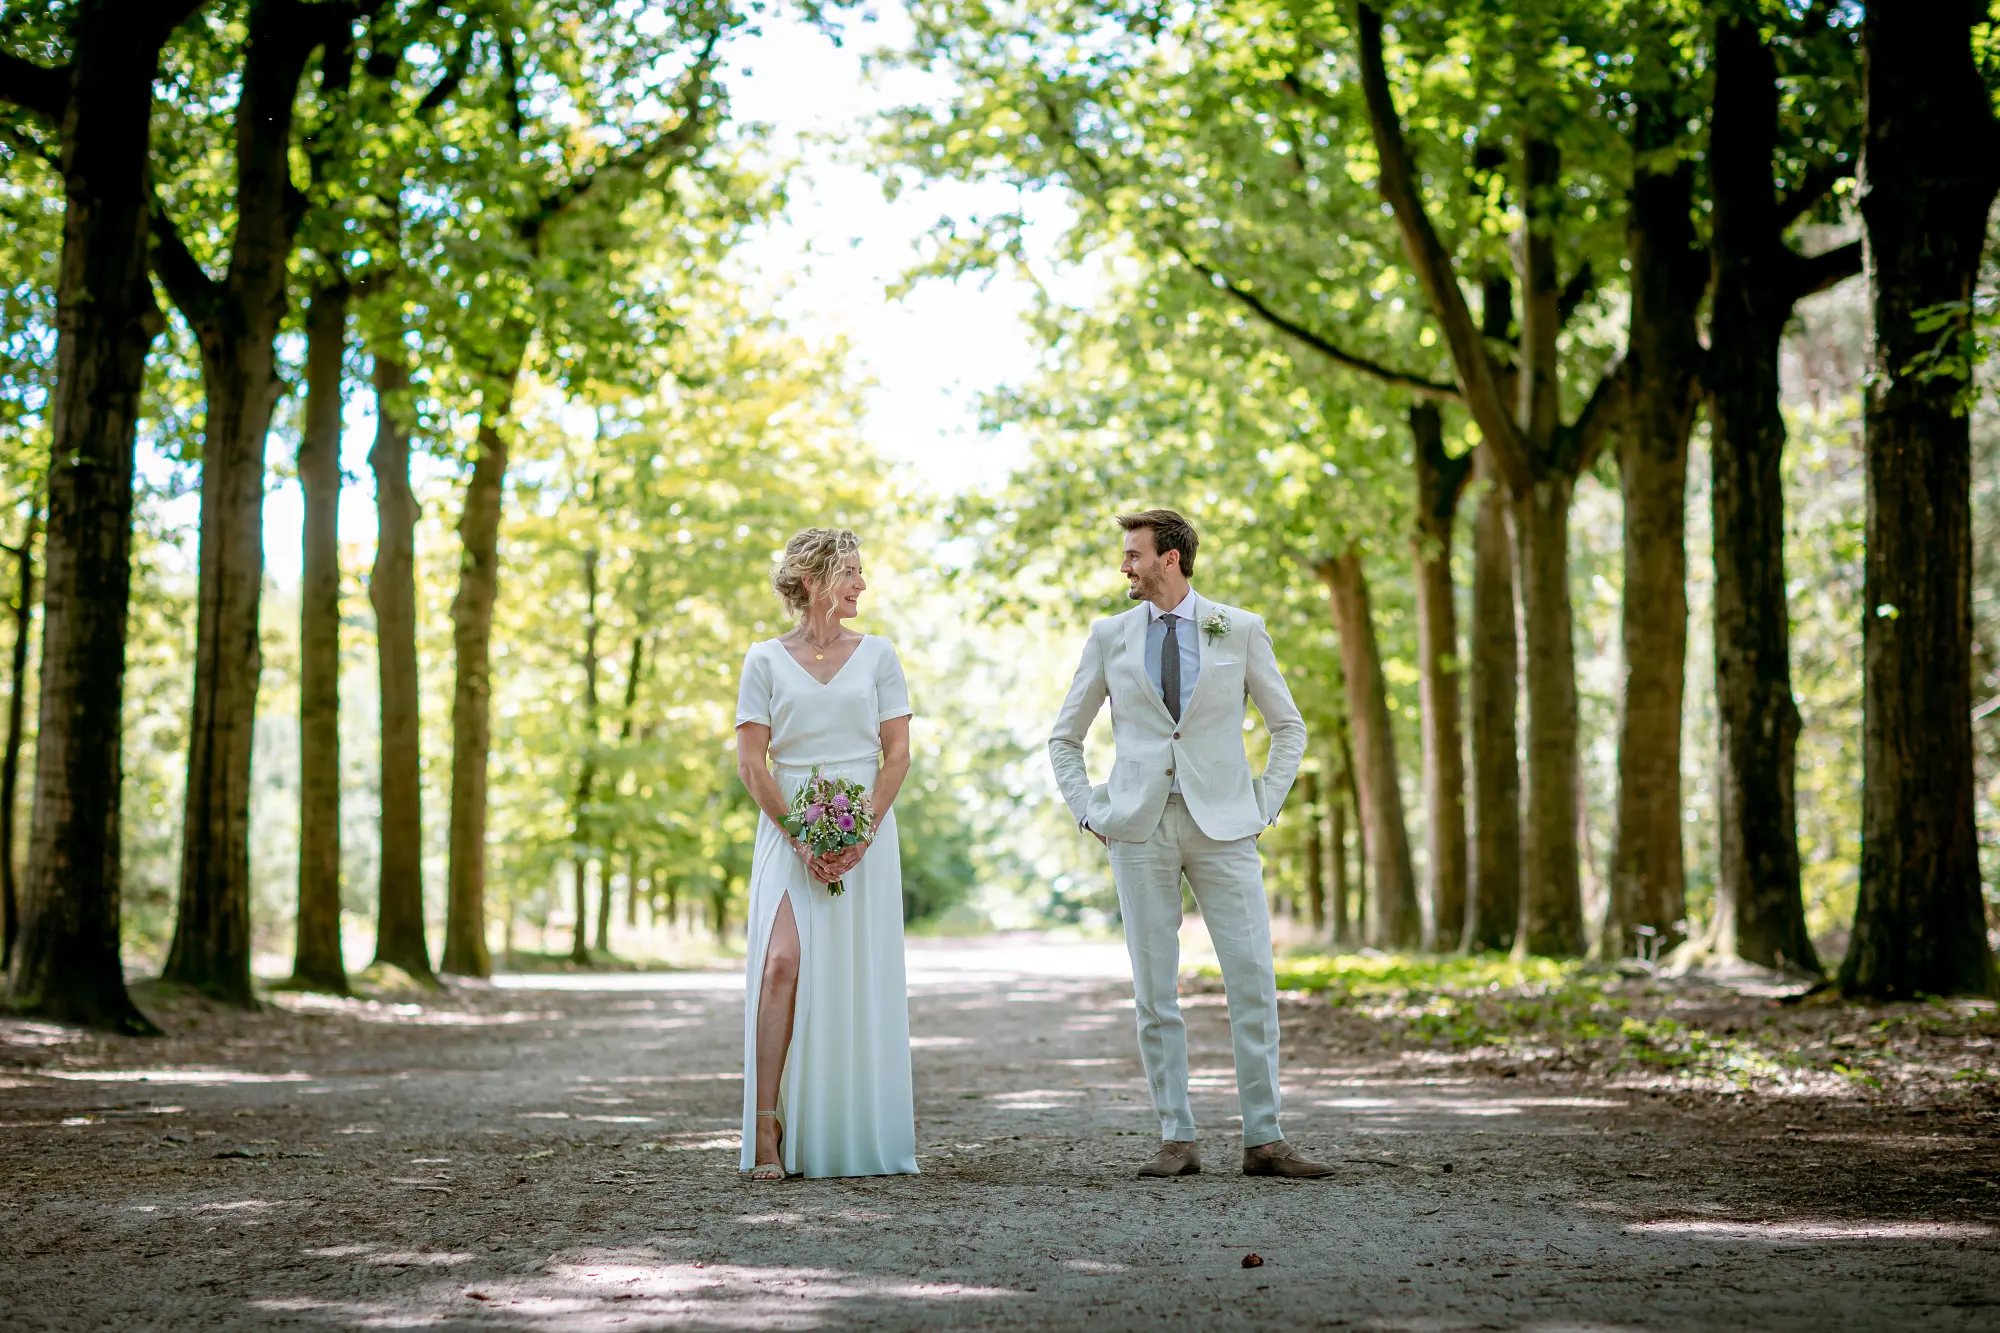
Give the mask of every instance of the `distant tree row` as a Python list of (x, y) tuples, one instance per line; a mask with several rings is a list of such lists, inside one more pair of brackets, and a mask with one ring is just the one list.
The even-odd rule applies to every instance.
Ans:
[[(560, 845), (576, 861), (578, 947), (584, 943), (583, 864), (625, 865), (629, 894), (683, 891), (661, 867), (714, 866), (718, 782), (687, 775), (720, 764), (718, 654), (741, 653), (745, 590), (783, 534), (859, 484), (796, 459), (800, 442), (853, 416), (840, 368), (745, 308), (716, 273), (733, 243), (782, 198), (776, 184), (746, 166), (716, 75), (721, 48), (757, 8), (728, 2), (611, 6), (562, 0), (53, 0), (0, 15), (0, 191), (10, 263), (0, 344), (6, 482), (27, 526), (17, 545), (12, 714), (0, 791), (9, 1004), (22, 1011), (132, 1031), (149, 1030), (121, 980), (120, 919), (128, 645), (147, 608), (131, 606), (139, 442), (199, 476), (200, 514), (188, 692), (178, 883), (164, 977), (236, 1004), (252, 1003), (251, 767), (262, 663), (263, 514), (271, 435), (292, 428), (306, 510), (297, 666), (300, 760), (296, 983), (342, 991), (339, 445), (351, 398), (372, 397), (377, 546), (368, 580), (380, 705), (377, 957), (425, 980), (434, 972), (424, 907), (418, 474), (457, 471), (444, 935), (439, 970), (488, 974), (489, 856), (503, 517), (519, 525), (524, 577), (570, 571), (527, 638), (566, 646), (565, 670), (537, 679), (564, 702), (526, 732), (568, 798), (555, 820), (515, 820), (544, 861)], [(11, 844), (17, 761), (31, 744), (34, 765), (25, 877), (15, 885)], [(598, 425), (580, 447), (537, 406), (546, 399), (594, 403)], [(36, 718), (27, 726), (29, 621), (42, 606)], [(674, 641), (667, 616), (712, 624), (696, 657)], [(699, 657), (699, 690), (679, 677)]]
[[(1400, 949), (1425, 941), (1365, 553), (1407, 549), (1418, 646), (1430, 944), (1574, 956), (1592, 933), (1612, 956), (1683, 947), (1817, 974), (1802, 892), (1784, 477), (1781, 341), (1800, 301), (1865, 272), (1871, 338), (1863, 409), (1867, 497), (1859, 675), (1863, 777), (1858, 898), (1840, 983), (1856, 995), (1991, 992), (1996, 985), (1975, 823), (1971, 410), (1993, 297), (1980, 283), (2000, 165), (2000, 45), (1986, 4), (1593, 3), (1308, 5), (1212, 0), (1181, 7), (1034, 0), (988, 10), (919, 3), (911, 61), (956, 80), (949, 105), (909, 109), (884, 136), (893, 169), (914, 177), (1001, 178), (1061, 197), (1072, 212), (1061, 255), (1099, 273), (1107, 295), (1088, 311), (1048, 303), (1043, 318), (1056, 369), (991, 409), (1044, 439), (1037, 466), (995, 504), (967, 507), (964, 523), (996, 541), (995, 572), (1091, 540), (1104, 503), (1188, 502), (1254, 540), (1222, 577), (1248, 597), (1319, 585), (1339, 633), (1340, 736), (1371, 876), (1367, 940)], [(1603, 920), (1589, 932), (1584, 915), (1572, 502), (1581, 478), (1615, 467), (1622, 512), (1622, 613), (1612, 834)], [(1691, 437), (1704, 422), (1710, 463), (1718, 880), (1704, 936), (1688, 942), (1683, 735), (1689, 624), (1686, 502)], [(1025, 261), (1035, 237), (1026, 208), (942, 223), (930, 272), (947, 276)], [(1470, 624), (1461, 632), (1454, 546), (1470, 504)]]

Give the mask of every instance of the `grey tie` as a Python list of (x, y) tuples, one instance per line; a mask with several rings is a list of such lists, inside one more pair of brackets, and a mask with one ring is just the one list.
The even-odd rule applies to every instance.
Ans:
[(1181, 665), (1176, 628), (1178, 616), (1168, 614), (1162, 617), (1165, 623), (1161, 662), (1161, 684), (1163, 700), (1168, 711), (1177, 724), (1181, 717)]

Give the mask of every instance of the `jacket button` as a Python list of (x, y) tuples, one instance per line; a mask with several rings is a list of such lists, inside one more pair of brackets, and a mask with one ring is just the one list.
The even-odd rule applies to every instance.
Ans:
[(1181, 738), (1181, 733), (1176, 732), (1172, 734), (1172, 739), (1177, 740)]
[(1174, 775), (1174, 769), (1169, 768), (1165, 770), (1165, 775), (1171, 777)]

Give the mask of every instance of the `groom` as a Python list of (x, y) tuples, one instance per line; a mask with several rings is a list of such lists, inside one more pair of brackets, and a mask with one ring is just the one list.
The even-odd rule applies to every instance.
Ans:
[[(1163, 1178), (1200, 1172), (1197, 1132), (1189, 1098), (1186, 1037), (1177, 994), (1182, 876), (1186, 876), (1219, 957), (1228, 1002), (1247, 1174), (1318, 1178), (1332, 1171), (1288, 1145), (1279, 1127), (1279, 1027), (1269, 922), (1256, 838), (1276, 819), (1305, 749), (1306, 730), (1277, 665), (1270, 637), (1259, 616), (1203, 599), (1190, 587), (1199, 539), (1189, 521), (1172, 510), (1154, 509), (1116, 519), (1124, 532), (1122, 564), (1136, 608), (1093, 625), (1049, 743), (1059, 787), (1078, 823), (1108, 847), (1133, 970), (1139, 1044), (1163, 1137), (1160, 1149), (1138, 1174)], [(1108, 697), (1112, 712), (1116, 756), (1109, 783), (1091, 786), (1082, 743)], [(1243, 745), (1245, 698), (1256, 702), (1272, 738), (1265, 775), (1253, 779)]]

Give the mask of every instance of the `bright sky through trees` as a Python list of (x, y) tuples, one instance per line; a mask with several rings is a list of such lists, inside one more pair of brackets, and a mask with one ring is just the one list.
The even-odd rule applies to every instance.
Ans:
[[(787, 19), (767, 22), (763, 32), (734, 40), (726, 79), (737, 119), (770, 125), (769, 149), (777, 161), (796, 161), (787, 216), (746, 243), (734, 259), (747, 289), (765, 296), (800, 337), (816, 342), (845, 336), (858, 373), (873, 383), (867, 398), (869, 437), (904, 485), (941, 495), (1001, 481), (1027, 454), (1016, 431), (980, 438), (976, 418), (980, 393), (1026, 376), (1037, 358), (1021, 319), (1033, 295), (1027, 284), (1011, 277), (922, 284), (898, 302), (883, 295), (916, 260), (921, 239), (939, 217), (1020, 206), (1005, 184), (933, 185), (889, 201), (864, 159), (871, 117), (888, 107), (928, 99), (933, 81), (918, 73), (866, 67), (870, 54), (907, 44), (907, 19), (900, 6), (869, 6), (866, 19), (849, 20), (841, 46), (811, 26)], [(375, 517), (365, 461), (375, 427), (371, 400), (357, 394), (350, 402), (342, 466), (359, 484), (344, 489), (340, 519), (343, 542), (372, 546)], [(265, 508), (265, 561), (269, 575), (288, 585), (298, 577), (303, 508), (297, 481), (289, 477), (272, 484)], [(1039, 233), (1052, 240), (1065, 217), (1057, 200), (1028, 201), (1052, 222)], [(192, 526), (198, 509), (191, 494), (171, 508), (173, 519)], [(279, 446), (271, 457), (289, 470), (290, 450)]]

